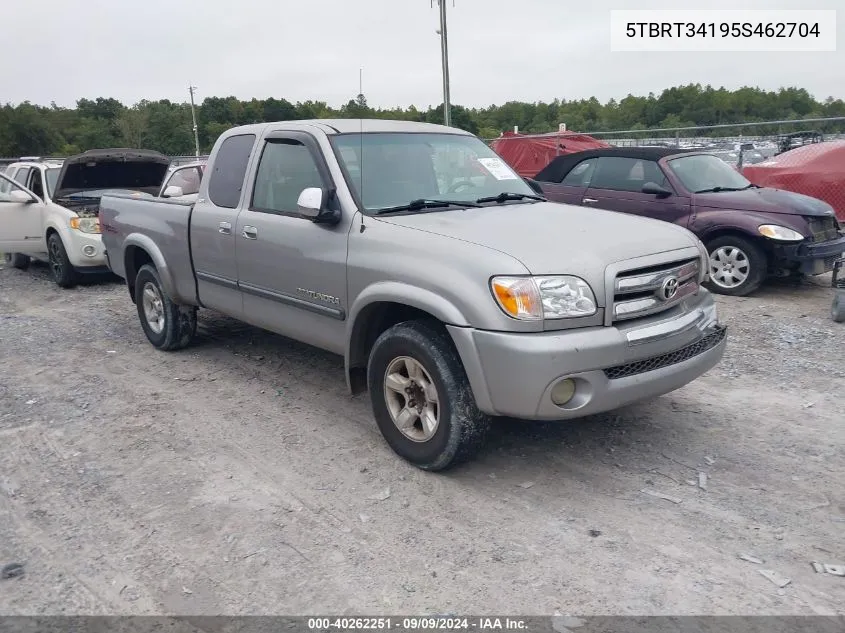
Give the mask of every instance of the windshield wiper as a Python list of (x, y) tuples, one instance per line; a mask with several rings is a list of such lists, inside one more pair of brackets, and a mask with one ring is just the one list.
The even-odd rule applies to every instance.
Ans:
[(415, 199), (406, 204), (379, 209), (373, 213), (379, 215), (389, 213), (407, 211), (419, 211), (425, 209), (456, 207), (479, 207), (480, 205), (471, 201), (450, 200), (421, 199)]
[(737, 188), (733, 187), (727, 187), (715, 186), (717, 187), (708, 188), (696, 191), (693, 193), (725, 192), (740, 191), (748, 188), (746, 187)]
[(496, 196), (483, 197), (476, 200), (476, 202), (480, 204), (492, 202), (495, 202), (500, 204), (509, 201), (513, 200), (530, 199), (540, 201), (547, 201), (547, 198), (537, 195), (504, 192)]

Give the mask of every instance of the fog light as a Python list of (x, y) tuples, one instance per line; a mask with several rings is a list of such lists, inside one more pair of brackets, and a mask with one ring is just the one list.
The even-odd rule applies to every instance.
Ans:
[(554, 385), (551, 391), (551, 398), (554, 404), (558, 406), (562, 406), (569, 402), (575, 394), (576, 385), (574, 380), (567, 378)]
[(96, 248), (90, 245), (87, 245), (82, 248), (83, 252), (86, 256), (91, 257), (95, 256), (96, 252)]

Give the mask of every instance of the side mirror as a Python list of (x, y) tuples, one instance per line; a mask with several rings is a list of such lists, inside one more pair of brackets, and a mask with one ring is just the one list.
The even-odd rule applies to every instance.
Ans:
[(174, 185), (168, 185), (165, 189), (162, 195), (163, 198), (179, 197), (183, 195), (183, 190), (181, 187)]
[(642, 193), (655, 195), (658, 197), (666, 197), (671, 196), (673, 192), (653, 182), (646, 182), (641, 189)]
[(37, 200), (33, 197), (24, 191), (16, 189), (9, 193), (10, 201), (14, 202), (29, 203), (35, 203)]
[(303, 190), (300, 194), (297, 203), (297, 210), (302, 216), (311, 220), (316, 223), (336, 224), (340, 219), (340, 215), (339, 211), (329, 208), (328, 203), (331, 197), (331, 192), (317, 187), (310, 187)]
[(537, 181), (531, 178), (524, 178), (525, 181), (534, 192), (540, 195), (546, 195), (541, 186)]

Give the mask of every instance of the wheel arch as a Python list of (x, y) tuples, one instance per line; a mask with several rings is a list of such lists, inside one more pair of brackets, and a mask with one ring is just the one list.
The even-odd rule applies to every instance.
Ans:
[[(346, 341), (345, 366), (347, 383), (350, 393), (356, 394), (366, 390), (366, 367), (370, 351), (378, 336), (392, 326), (405, 321), (420, 319), (436, 322), (443, 326), (450, 325), (467, 326), (467, 320), (460, 310), (445, 298), (430, 291), (398, 282), (384, 282), (370, 287), (360, 294), (353, 305), (348, 320)], [(449, 333), (450, 340), (454, 341)]]

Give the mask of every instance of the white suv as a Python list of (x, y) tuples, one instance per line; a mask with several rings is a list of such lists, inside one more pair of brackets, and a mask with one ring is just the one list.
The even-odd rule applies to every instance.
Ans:
[(73, 287), (82, 273), (107, 272), (98, 218), (100, 197), (106, 193), (119, 193), (155, 197), (159, 192), (170, 162), (169, 158), (157, 152), (127, 149), (98, 149), (62, 160), (45, 160), (35, 157), (23, 158), (0, 173), (0, 252), (4, 253), (6, 261), (16, 268), (27, 269), (31, 259), (47, 261), (57, 284), (62, 287)]

